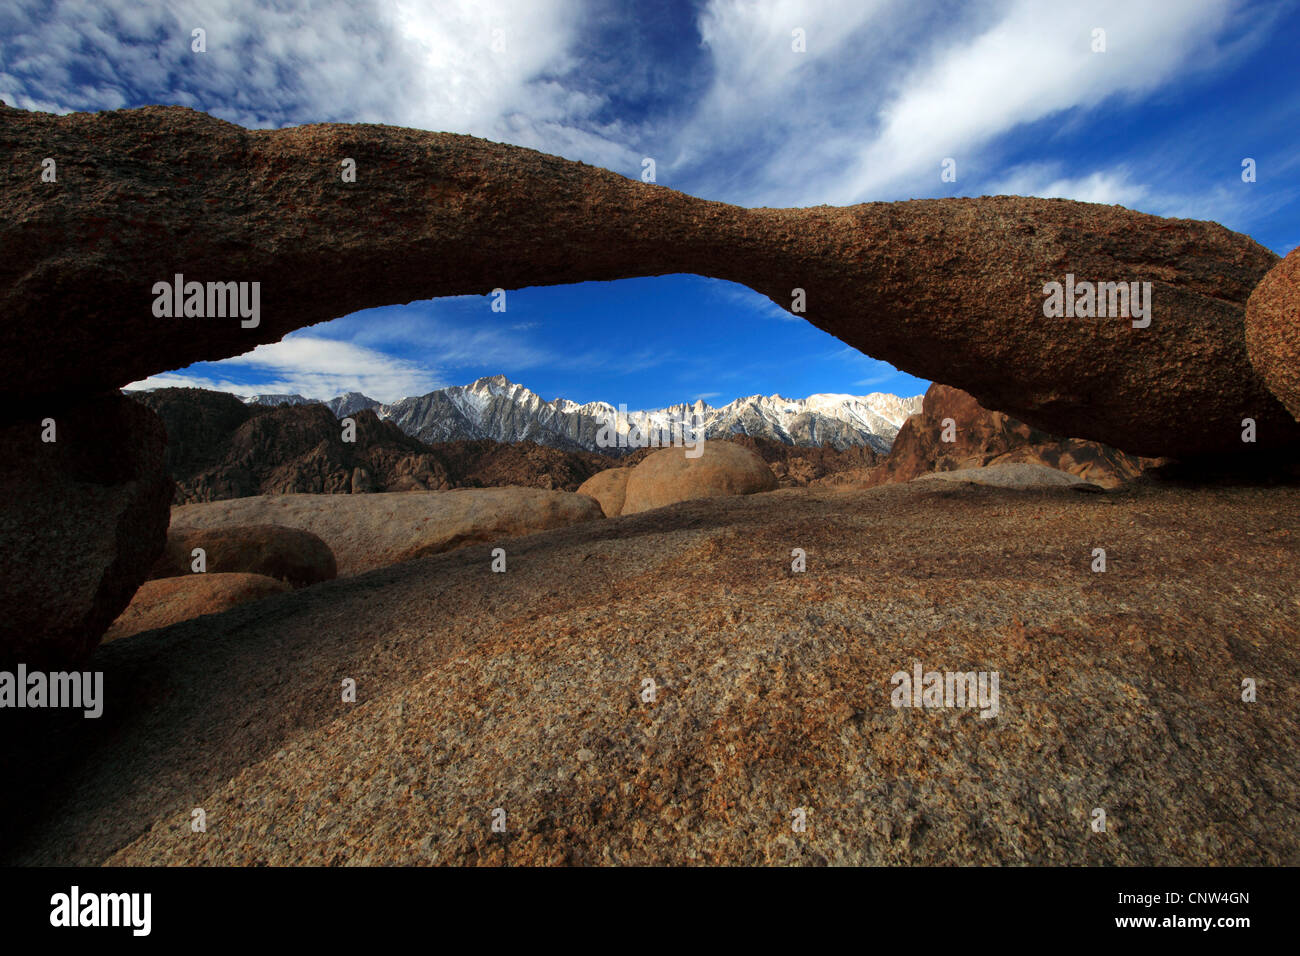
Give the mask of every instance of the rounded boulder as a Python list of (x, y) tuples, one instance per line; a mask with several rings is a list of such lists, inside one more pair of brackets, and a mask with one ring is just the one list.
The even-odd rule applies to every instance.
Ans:
[(589, 478), (579, 486), (576, 493), (587, 495), (597, 501), (606, 517), (616, 517), (622, 513), (628, 480), (633, 468), (610, 468), (599, 472)]
[[(776, 477), (763, 459), (750, 449), (725, 441), (708, 441), (696, 448), (670, 447), (651, 454), (633, 469), (627, 480), (626, 492), (621, 513), (626, 515), (662, 507), (682, 501), (709, 497), (750, 494), (777, 488)], [(698, 450), (699, 454), (692, 458), (686, 453)]]
[(1245, 330), (1249, 358), (1256, 371), (1270, 390), (1296, 419), (1300, 422), (1300, 248), (1297, 248), (1267, 273), (1252, 293), (1247, 304)]

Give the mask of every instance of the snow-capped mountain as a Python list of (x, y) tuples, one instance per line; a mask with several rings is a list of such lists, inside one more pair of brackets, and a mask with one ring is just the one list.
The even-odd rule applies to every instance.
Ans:
[(246, 399), (246, 404), (269, 405), (273, 406), (284, 405), (298, 405), (319, 403), (317, 399), (312, 399), (296, 394), (259, 394)]
[(382, 403), (370, 398), (359, 392), (352, 391), (337, 397), (325, 403), (339, 418), (344, 417), (365, 409), (378, 410), (382, 407)]
[[(680, 434), (683, 423), (692, 429), (684, 440), (691, 441), (701, 430), (707, 440), (739, 433), (795, 445), (832, 445), (838, 449), (866, 445), (886, 453), (906, 417), (920, 412), (922, 396), (903, 398), (882, 392), (867, 395), (819, 394), (802, 399), (757, 395), (738, 399), (717, 409), (702, 401), (653, 410), (625, 410), (600, 401), (581, 405), (561, 397), (548, 402), (525, 387), (496, 374), (463, 386), (453, 386), (385, 405), (354, 391), (325, 403), (340, 417), (368, 408), (411, 435), (430, 443), (463, 439), (490, 439), (502, 442), (532, 441), (561, 449), (618, 452), (644, 443), (644, 435), (652, 429), (662, 435), (666, 429)], [(263, 404), (298, 404), (314, 401), (297, 395), (259, 395), (248, 401)]]

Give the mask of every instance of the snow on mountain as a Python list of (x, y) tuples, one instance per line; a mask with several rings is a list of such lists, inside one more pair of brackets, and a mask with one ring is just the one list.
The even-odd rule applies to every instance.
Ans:
[(333, 399), (325, 403), (339, 418), (346, 417), (364, 409), (377, 410), (382, 407), (381, 403), (358, 392), (353, 391)]
[[(681, 433), (683, 425), (702, 430), (706, 440), (740, 433), (795, 445), (832, 445), (838, 449), (868, 444), (880, 452), (888, 451), (899, 428), (909, 415), (920, 413), (922, 396), (903, 398), (883, 392), (866, 395), (819, 394), (803, 399), (756, 395), (738, 399), (717, 409), (700, 400), (652, 410), (629, 410), (602, 402), (578, 404), (562, 397), (547, 402), (526, 387), (496, 375), (385, 405), (354, 391), (325, 403), (340, 417), (371, 408), (382, 419), (391, 420), (405, 432), (429, 443), (466, 439), (490, 439), (502, 442), (530, 441), (567, 450), (618, 451), (648, 431)], [(261, 404), (300, 404), (313, 401), (298, 395), (258, 395), (248, 401)], [(616, 433), (615, 447), (608, 447), (611, 429)], [(689, 442), (698, 432), (686, 433)]]
[(247, 404), (268, 405), (274, 406), (283, 405), (298, 405), (319, 403), (317, 399), (312, 399), (296, 394), (258, 394), (244, 400)]

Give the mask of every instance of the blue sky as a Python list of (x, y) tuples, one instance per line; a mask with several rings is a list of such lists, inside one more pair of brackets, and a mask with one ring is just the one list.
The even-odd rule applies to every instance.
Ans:
[[(253, 128), (275, 128), (313, 122), (373, 122), (474, 134), (640, 175), (643, 157), (654, 157), (658, 182), (703, 197), (751, 207), (1011, 193), (1117, 203), (1154, 214), (1219, 221), (1282, 254), (1300, 244), (1300, 15), (1297, 3), (1236, 0), (986, 0), (962, 4), (932, 0), (797, 0), (616, 3), (605, 0), (314, 0), (170, 0), (7, 0), (0, 8), (0, 99), (22, 108), (60, 112), (180, 103)], [(500, 372), (544, 395), (649, 408), (702, 397), (715, 405), (746, 394), (885, 391), (915, 395), (928, 384), (854, 351), (741, 286), (694, 276), (672, 276), (511, 291), (505, 313), (493, 312), (487, 297), (463, 297), (372, 309), (305, 329), (243, 357), (155, 376), (146, 385), (191, 384), (243, 392), (290, 391), (325, 398), (353, 388), (385, 401)], [(208, 52), (191, 51), (191, 30), (206, 29)], [(941, 182), (941, 163), (956, 160), (956, 182)], [(1254, 158), (1257, 181), (1242, 182), (1241, 163)], [(1094, 52), (1096, 29), (1104, 30), (1105, 51)]]

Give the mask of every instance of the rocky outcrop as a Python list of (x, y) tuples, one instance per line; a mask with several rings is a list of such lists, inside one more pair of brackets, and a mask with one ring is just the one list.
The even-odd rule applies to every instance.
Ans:
[(196, 573), (177, 577), (168, 577), (147, 581), (136, 593), (128, 606), (114, 622), (104, 637), (105, 643), (147, 631), (162, 628), (210, 614), (217, 614), (239, 605), (291, 590), (289, 584), (275, 578), (252, 573)]
[[(741, 282), (789, 309), (799, 297), (808, 321), (867, 354), (922, 377), (963, 387), (982, 403), (1052, 433), (1102, 441), (1133, 453), (1176, 456), (1241, 453), (1240, 421), (1246, 409), (1258, 420), (1261, 446), (1290, 447), (1300, 439), (1300, 426), (1267, 389), (1247, 360), (1243, 327), (1246, 298), (1278, 258), (1258, 243), (1213, 223), (1164, 219), (1112, 206), (1016, 197), (959, 198), (802, 209), (744, 209), (695, 198), (587, 165), (466, 136), (369, 125), (309, 125), (280, 130), (248, 130), (183, 107), (157, 107), (59, 116), (0, 107), (0, 147), (12, 169), (0, 203), (0, 397), (0, 409), (68, 394), (90, 395), (193, 362), (243, 354), (294, 329), (372, 306), (504, 288), (686, 272)], [(1044, 318), (1045, 283), (1151, 283), (1151, 324), (1137, 329), (1128, 318)], [(161, 317), (176, 279), (200, 283), (203, 317)], [(230, 288), (206, 283), (245, 283), (247, 316), (211, 317)], [(41, 182), (43, 158), (58, 157), (58, 182)], [(340, 162), (356, 161), (356, 182), (342, 182)], [(53, 316), (61, 333), (47, 334)]]
[(585, 495), (525, 488), (493, 488), (429, 492), (387, 493), (345, 496), (294, 494), (250, 497), (175, 507), (172, 512), (172, 532), (215, 529), (252, 524), (271, 524), (306, 530), (322, 539), (335, 555), (339, 575), (345, 576), (471, 544), (506, 544), (509, 538), (604, 517), (599, 504)]
[(82, 663), (141, 584), (164, 546), (172, 487), (164, 465), (165, 432), (156, 415), (128, 399), (111, 392), (79, 405), (49, 405), (48, 414), (0, 426), (0, 589), (0, 670), (20, 661), (33, 668), (53, 668)]
[(670, 447), (655, 451), (633, 468), (627, 478), (623, 505), (620, 514), (627, 515), (699, 498), (752, 494), (777, 488), (777, 481), (770, 468), (755, 452), (736, 443), (709, 441), (700, 445), (698, 457), (690, 457), (686, 447)]
[[(1300, 421), (1300, 248), (1296, 248), (1264, 277), (1249, 298), (1246, 314), (1246, 338), (1250, 359), (1255, 369), (1274, 394), (1286, 407), (1296, 419)], [(1242, 417), (1249, 417), (1250, 408), (1242, 409)]]
[(208, 390), (172, 388), (130, 393), (132, 397), (157, 411), (168, 431), (168, 466), (177, 483), (176, 504), (267, 494), (298, 493), (359, 493), (504, 486), (509, 485), (571, 491), (596, 472), (614, 463), (604, 455), (543, 447), (530, 441), (504, 444), (489, 440), (466, 440), (429, 445), (405, 433), (393, 422), (379, 420), (370, 408), (354, 412), (355, 442), (343, 442), (342, 425), (326, 405), (315, 403), (284, 405), (246, 404), (233, 395)]
[(272, 406), (248, 405), (228, 394), (197, 389), (163, 389), (132, 394), (133, 398), (158, 411), (171, 438), (168, 463), (177, 485), (176, 504), (269, 494), (309, 493), (342, 494), (395, 490), (432, 490), (449, 487), (446, 469), (438, 455), (390, 422), (381, 422), (372, 410), (362, 410), (351, 416), (356, 428), (351, 441), (344, 440), (344, 425), (326, 405), (318, 404)]
[(605, 469), (592, 476), (577, 489), (577, 493), (586, 495), (595, 499), (600, 505), (605, 517), (617, 517), (622, 513), (626, 492), (628, 478), (633, 469), (625, 467)]
[(443, 464), (451, 487), (461, 488), (515, 486), (551, 490), (574, 491), (598, 471), (609, 468), (612, 460), (607, 456), (581, 450), (564, 450), (527, 441), (504, 443), (486, 439), (434, 443), (428, 447)]
[[(1277, 866), (1300, 861), (1299, 652), (1296, 630), (1300, 487), (1170, 489), (1136, 484), (1117, 496), (911, 483), (888, 486), (690, 501), (662, 512), (556, 529), (510, 547), (509, 573), (491, 574), (484, 549), (471, 548), (280, 596), (103, 646), (95, 662), (110, 692), (104, 720), (68, 719), (62, 734), (0, 734), (0, 766), (39, 767), (0, 786), (0, 819), (23, 822), (0, 839), (0, 865), (896, 865)], [(894, 674), (933, 670), (1000, 674), (999, 707), (893, 707)], [(791, 548), (807, 550), (807, 572), (790, 573)], [(342, 678), (356, 678), (357, 704), (340, 702)], [(1258, 681), (1258, 701), (1242, 703), (1242, 678)], [(207, 810), (207, 833), (191, 832), (193, 808)], [(1092, 571), (1094, 546), (1107, 549), (1108, 572)], [(1092, 831), (1096, 807), (1107, 812), (1107, 833)], [(806, 832), (792, 832), (793, 810), (806, 810)], [(493, 832), (495, 807), (505, 809), (506, 833)]]
[(861, 474), (857, 483), (866, 486), (908, 481), (928, 473), (1015, 463), (1037, 464), (1055, 468), (1101, 487), (1114, 488), (1138, 476), (1151, 461), (1140, 459), (1093, 441), (1057, 438), (1001, 413), (985, 409), (970, 394), (935, 382), (926, 392), (922, 412), (905, 421), (889, 454), (879, 466)]
[(338, 574), (335, 557), (323, 540), (310, 532), (295, 528), (264, 524), (226, 526), (214, 528), (173, 528), (168, 535), (164, 553), (151, 570), (150, 579), (184, 576), (194, 573), (194, 549), (202, 549), (206, 573), (248, 573), (282, 580), (296, 588), (332, 579)]

